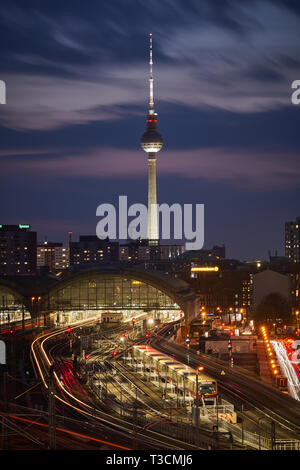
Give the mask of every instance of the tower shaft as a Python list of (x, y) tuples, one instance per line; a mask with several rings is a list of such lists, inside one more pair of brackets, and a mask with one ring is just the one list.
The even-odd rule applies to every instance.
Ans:
[(152, 50), (152, 33), (150, 33), (150, 52), (149, 63), (150, 67), (149, 88), (149, 112), (146, 121), (147, 128), (141, 139), (141, 145), (143, 149), (148, 155), (148, 228), (147, 233), (149, 244), (157, 244), (159, 240), (158, 225), (157, 193), (156, 172), (156, 155), (163, 145), (163, 140), (157, 129), (158, 116), (154, 109), (153, 80), (153, 74), (152, 67), (153, 63)]
[(148, 156), (148, 240), (157, 241), (159, 237), (158, 234), (158, 220), (157, 201), (156, 178), (156, 153), (149, 153)]

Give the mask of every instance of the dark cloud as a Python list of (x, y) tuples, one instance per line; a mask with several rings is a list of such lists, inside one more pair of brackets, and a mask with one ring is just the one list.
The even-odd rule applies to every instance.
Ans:
[(275, 70), (270, 67), (264, 66), (258, 66), (251, 69), (246, 70), (243, 72), (243, 76), (248, 78), (250, 77), (256, 80), (269, 83), (272, 82), (283, 82), (285, 79), (283, 74), (279, 71)]

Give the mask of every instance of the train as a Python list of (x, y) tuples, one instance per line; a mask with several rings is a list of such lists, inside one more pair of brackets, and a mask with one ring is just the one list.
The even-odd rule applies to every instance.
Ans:
[[(162, 353), (148, 345), (134, 345), (131, 351), (132, 357), (142, 367), (145, 374), (148, 374), (149, 378), (160, 387), (166, 386), (170, 383), (169, 388), (173, 388), (174, 393), (182, 397), (184, 401), (188, 400), (193, 401), (196, 397), (196, 388), (197, 378), (195, 369), (182, 363), (171, 357)], [(202, 402), (209, 404), (214, 403), (217, 397), (218, 390), (216, 381), (201, 371), (198, 374), (198, 395)]]

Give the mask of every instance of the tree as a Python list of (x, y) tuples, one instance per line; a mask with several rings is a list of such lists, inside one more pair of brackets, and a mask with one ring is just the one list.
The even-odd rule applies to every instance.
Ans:
[(255, 314), (255, 320), (259, 323), (268, 322), (272, 322), (280, 320), (285, 323), (288, 323), (291, 319), (291, 309), (289, 303), (286, 298), (281, 295), (277, 293), (271, 293), (263, 298), (261, 302), (256, 309)]

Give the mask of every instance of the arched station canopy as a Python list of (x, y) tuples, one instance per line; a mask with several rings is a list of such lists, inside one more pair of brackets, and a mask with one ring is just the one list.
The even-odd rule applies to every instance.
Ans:
[(49, 311), (91, 310), (108, 309), (112, 310), (129, 309), (158, 310), (177, 309), (181, 310), (188, 316), (194, 316), (196, 297), (186, 282), (168, 276), (156, 271), (148, 271), (136, 269), (103, 269), (99, 268), (90, 270), (80, 271), (55, 284), (48, 292), (48, 299), (44, 298), (42, 308)]

